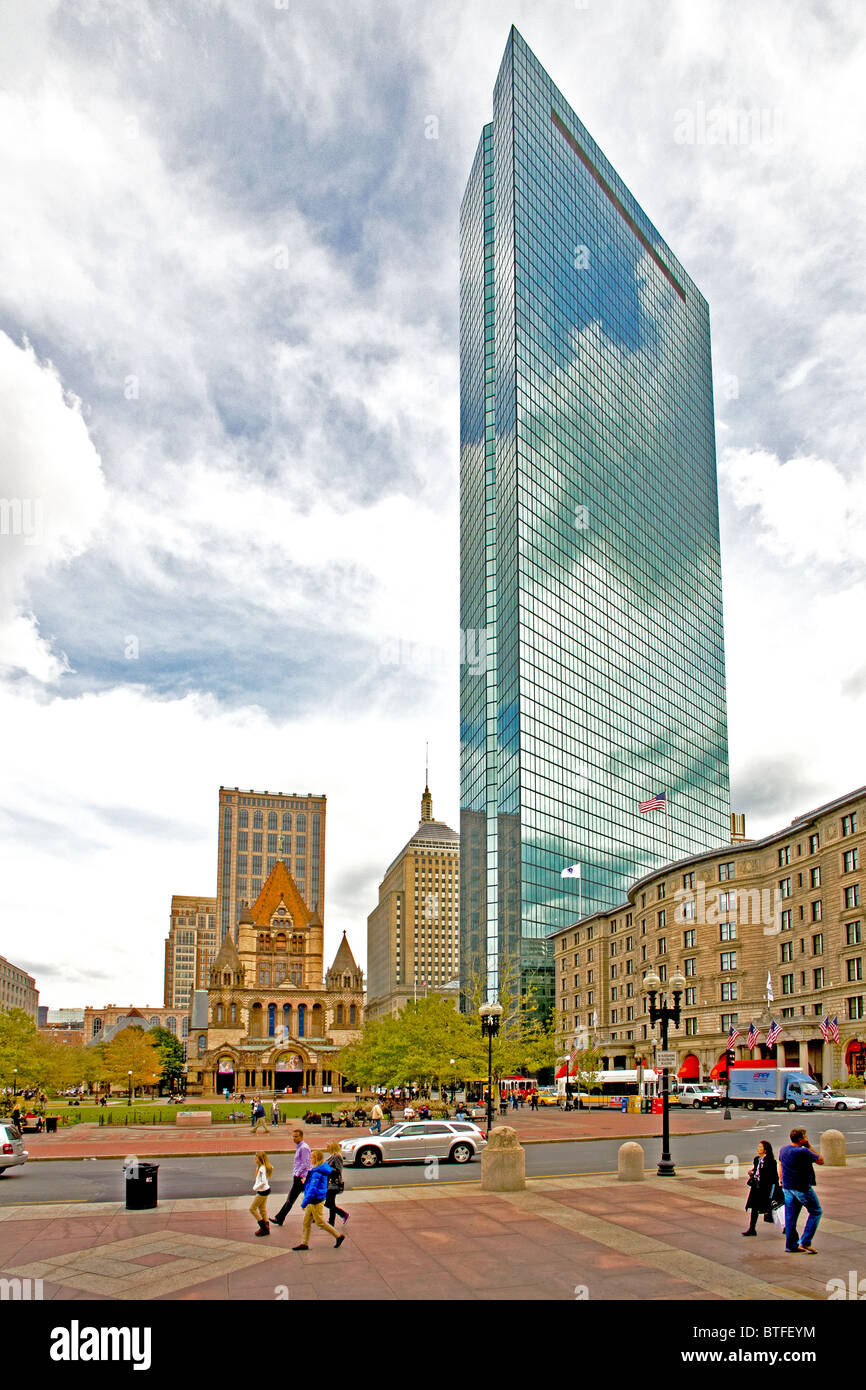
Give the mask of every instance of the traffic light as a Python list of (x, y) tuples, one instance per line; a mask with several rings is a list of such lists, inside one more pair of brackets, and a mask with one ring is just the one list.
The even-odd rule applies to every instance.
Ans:
[(727, 1049), (725, 1055), (726, 1065), (729, 1069), (733, 1064), (735, 1060), (735, 1053), (733, 1049)]

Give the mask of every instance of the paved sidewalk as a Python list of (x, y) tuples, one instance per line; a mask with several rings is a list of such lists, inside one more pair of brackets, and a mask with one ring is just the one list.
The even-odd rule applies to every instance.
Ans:
[(778, 1229), (760, 1224), (757, 1239), (743, 1240), (746, 1168), (730, 1181), (716, 1169), (681, 1170), (677, 1178), (622, 1185), (614, 1176), (532, 1180), (524, 1193), (482, 1194), (478, 1181), (455, 1184), (425, 1183), (416, 1187), (351, 1189), (351, 1172), (342, 1204), (351, 1213), (342, 1249), (314, 1227), (310, 1252), (293, 1252), (301, 1234), (299, 1208), (266, 1239), (255, 1238), (248, 1198), (177, 1200), (150, 1212), (127, 1212), (117, 1203), (0, 1208), (0, 1278), (42, 1279), (44, 1299), (493, 1301), (553, 1300), (827, 1300), (829, 1281), (866, 1268), (866, 1159), (854, 1158), (847, 1168), (819, 1170), (819, 1192), (826, 1213), (817, 1236), (818, 1255), (786, 1255)]
[[(292, 1125), (271, 1126), (269, 1134), (253, 1134), (248, 1124), (189, 1129), (168, 1125), (138, 1126), (104, 1126), (81, 1124), (52, 1134), (25, 1134), (26, 1147), (33, 1159), (101, 1157), (114, 1158), (136, 1153), (141, 1157), (194, 1156), (251, 1153), (263, 1144), (271, 1152), (279, 1153), (293, 1150)], [(516, 1128), (522, 1144), (603, 1139), (659, 1139), (661, 1132), (661, 1115), (625, 1115), (616, 1111), (566, 1112), (543, 1110), (536, 1113), (523, 1111), (496, 1119), (496, 1124)], [(731, 1121), (723, 1121), (723, 1111), (671, 1111), (671, 1134), (711, 1133), (752, 1128), (755, 1122), (754, 1115), (736, 1111)], [(323, 1146), (333, 1138), (349, 1138), (369, 1133), (369, 1127), (348, 1129), (300, 1124), (309, 1142)]]

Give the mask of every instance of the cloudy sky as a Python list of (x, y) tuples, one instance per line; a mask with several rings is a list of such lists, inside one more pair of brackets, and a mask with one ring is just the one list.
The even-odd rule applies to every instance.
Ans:
[(380, 874), (416, 826), (428, 739), (435, 814), (457, 826), (458, 552), (457, 210), (511, 22), (515, 23), (709, 300), (712, 317), (724, 565), (733, 801), (755, 835), (866, 781), (862, 746), (866, 713), (863, 224), (862, 146), (866, 11), (859, 0), (512, 0), (75, 0), (0, 0), (0, 496), (23, 502), (0, 533), (0, 714), (4, 736), (0, 845), (0, 952), (35, 972), (44, 1004), (158, 1003), (171, 893), (215, 893), (218, 786), (328, 793), (327, 950), (345, 928), (359, 957)]

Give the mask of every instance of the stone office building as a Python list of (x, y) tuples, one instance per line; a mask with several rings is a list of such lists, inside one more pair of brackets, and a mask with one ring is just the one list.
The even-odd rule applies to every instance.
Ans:
[(188, 1049), (188, 1092), (195, 1094), (267, 1091), (319, 1094), (340, 1091), (344, 1080), (333, 1064), (338, 1051), (359, 1037), (363, 1021), (364, 982), (345, 935), (329, 970), (323, 971), (324, 925), (317, 909), (309, 909), (285, 863), (277, 860), (253, 905), (241, 909), (236, 946), (231, 930), (225, 936), (211, 972), (209, 989), (194, 993)]
[[(665, 982), (679, 968), (685, 977), (681, 1026), (668, 1037), (682, 1078), (718, 1077), (731, 1026), (740, 1033), (735, 1049), (738, 1059), (775, 1057), (780, 1065), (802, 1067), (824, 1084), (863, 1074), (866, 1067), (866, 994), (863, 908), (866, 786), (794, 819), (787, 828), (756, 841), (736, 842), (667, 865), (633, 883), (618, 908), (584, 918), (553, 935), (562, 1049), (592, 1037), (605, 1055), (605, 1068), (653, 1066), (653, 1035), (646, 1017), (642, 978), (652, 967)], [(774, 1052), (766, 1048), (766, 1034), (773, 1020), (783, 1028)], [(760, 1044), (749, 1053), (745, 1039), (752, 1022), (761, 1030)], [(822, 1036), (821, 1022), (838, 1020), (839, 1041)]]

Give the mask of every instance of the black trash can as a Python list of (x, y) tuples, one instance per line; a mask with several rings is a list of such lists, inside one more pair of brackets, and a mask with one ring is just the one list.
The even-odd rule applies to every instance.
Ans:
[(158, 1176), (159, 1164), (135, 1161), (125, 1167), (125, 1176), (126, 1210), (149, 1210), (157, 1207), (158, 1189)]
[(46, 1133), (56, 1133), (58, 1124), (58, 1116), (48, 1116), (45, 1121), (45, 1129)]

